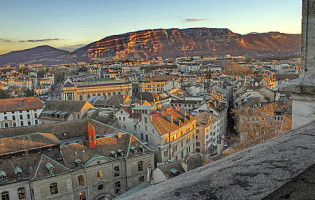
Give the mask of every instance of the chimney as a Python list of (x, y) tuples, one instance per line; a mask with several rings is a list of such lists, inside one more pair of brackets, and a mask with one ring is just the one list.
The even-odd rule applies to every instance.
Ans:
[(173, 116), (170, 114), (164, 116), (168, 119), (168, 122), (169, 120), (172, 124), (173, 122)]

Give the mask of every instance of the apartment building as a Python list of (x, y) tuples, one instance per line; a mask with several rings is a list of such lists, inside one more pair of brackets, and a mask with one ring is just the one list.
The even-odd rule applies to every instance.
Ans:
[(4, 128), (15, 127), (25, 126), (36, 125), (40, 123), (38, 119), (38, 118), (42, 111), (44, 107), (44, 103), (39, 99), (36, 97), (24, 97), (22, 98), (0, 99), (0, 128)]

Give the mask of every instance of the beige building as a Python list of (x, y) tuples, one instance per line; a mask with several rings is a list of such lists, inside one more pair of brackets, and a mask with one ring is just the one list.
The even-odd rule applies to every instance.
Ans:
[[(2, 130), (0, 138), (0, 194), (2, 199), (29, 199), (42, 200), (47, 199), (70, 200), (74, 199), (83, 200), (99, 200), (107, 198), (111, 199), (127, 190), (140, 184), (148, 179), (148, 171), (154, 168), (154, 152), (135, 137), (130, 134), (118, 132), (118, 130), (93, 120), (90, 123), (85, 120), (68, 122), (52, 124), (47, 124), (30, 127)], [(50, 132), (55, 133), (37, 133), (43, 131)], [(81, 137), (87, 134), (92, 137)], [(81, 130), (81, 134), (77, 132)]]
[(128, 94), (130, 97), (132, 94), (132, 84), (129, 82), (123, 80), (119, 80), (115, 78), (106, 78), (108, 79), (93, 80), (89, 81), (77, 82), (73, 82), (69, 80), (67, 80), (62, 88), (61, 97), (62, 100), (88, 100), (90, 97), (95, 96), (99, 96), (105, 99), (112, 96), (116, 94)]
[[(173, 84), (175, 88), (177, 86), (178, 82), (174, 80), (178, 79), (176, 77), (168, 76), (154, 76), (152, 77), (146, 77), (139, 83), (140, 91), (141, 92), (150, 92), (158, 94), (164, 92), (164, 88), (168, 83), (171, 85)], [(168, 87), (171, 87), (172, 86), (167, 87), (170, 89), (167, 90), (169, 90), (173, 89)], [(170, 82), (172, 83), (169, 83)]]
[(135, 112), (141, 113), (139, 122), (134, 126), (135, 136), (142, 141), (146, 142), (152, 149), (156, 150), (156, 158), (158, 163), (165, 163), (171, 161), (180, 160), (194, 153), (196, 148), (195, 144), (196, 142), (196, 120), (185, 112), (186, 111), (173, 108), (161, 108), (157, 110), (152, 110), (151, 107), (145, 106), (138, 106), (136, 110), (133, 110), (133, 115), (138, 114)]

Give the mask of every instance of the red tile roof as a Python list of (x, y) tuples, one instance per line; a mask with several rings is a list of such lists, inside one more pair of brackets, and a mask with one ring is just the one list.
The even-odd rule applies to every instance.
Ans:
[(23, 111), (24, 110), (44, 109), (44, 104), (41, 100), (36, 97), (24, 97), (22, 98), (16, 98), (4, 99), (0, 99), (0, 112)]

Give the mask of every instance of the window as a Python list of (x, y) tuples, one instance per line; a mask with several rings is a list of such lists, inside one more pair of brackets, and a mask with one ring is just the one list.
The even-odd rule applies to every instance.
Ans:
[(103, 178), (102, 171), (100, 170), (98, 171), (97, 172), (97, 178), (98, 180), (102, 180)]
[(125, 117), (123, 117), (123, 121), (125, 121)]
[(145, 126), (145, 131), (147, 131), (147, 126)]
[(81, 192), (79, 194), (79, 199), (82, 200), (86, 200), (86, 196), (85, 191)]
[(38, 124), (38, 120), (35, 120), (35, 124)]
[(115, 166), (114, 169), (114, 177), (116, 177), (120, 176), (119, 167), (120, 166)]
[(51, 183), (50, 186), (50, 193), (53, 194), (58, 194), (58, 188), (57, 183)]
[(145, 118), (145, 123), (147, 123), (147, 118), (145, 116), (144, 120)]
[(200, 142), (196, 142), (196, 146), (200, 146)]
[(148, 141), (148, 135), (146, 135), (146, 141)]
[(126, 125), (123, 125), (123, 129), (126, 129)]
[(4, 119), (7, 120), (7, 116), (4, 116)]
[(143, 161), (139, 161), (138, 164), (138, 171), (143, 171)]
[(26, 192), (24, 187), (20, 188), (18, 190), (18, 195), (19, 199), (25, 199), (26, 197)]
[(16, 120), (15, 116), (12, 116), (12, 120)]
[(118, 194), (119, 193), (121, 188), (121, 184), (119, 180), (118, 182), (115, 183), (115, 194)]
[(79, 186), (83, 186), (84, 184), (84, 176), (83, 175), (79, 175), (78, 178), (78, 184)]
[(104, 185), (102, 184), (98, 186), (98, 190), (100, 190), (104, 189)]
[(2, 192), (1, 194), (2, 200), (9, 200), (9, 193), (7, 192)]
[(23, 119), (23, 115), (20, 115), (20, 119)]
[(141, 138), (143, 141), (143, 133), (141, 133)]
[(119, 117), (120, 122), (121, 121), (121, 117)]
[(22, 120), (21, 122), (21, 126), (24, 126), (24, 122)]
[(142, 177), (139, 177), (139, 184), (143, 182), (144, 182), (144, 176), (140, 176)]
[(27, 114), (27, 119), (30, 119), (30, 114)]

